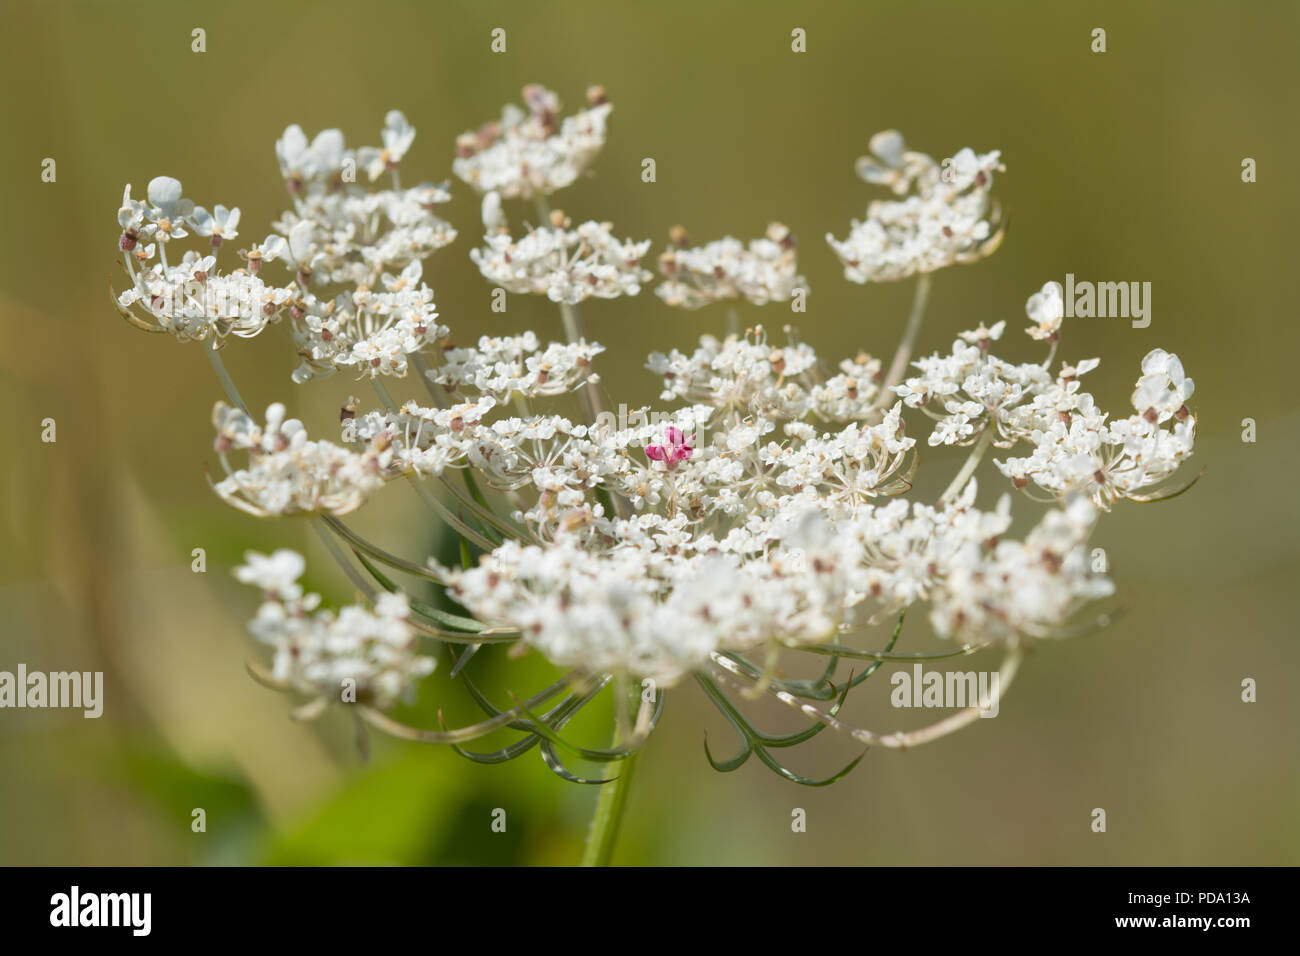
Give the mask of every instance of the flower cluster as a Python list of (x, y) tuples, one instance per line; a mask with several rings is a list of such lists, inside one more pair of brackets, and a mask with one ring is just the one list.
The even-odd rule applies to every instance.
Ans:
[[(290, 126), (276, 145), (282, 173), (294, 205), (272, 225), (276, 231), (246, 253), (251, 264), (279, 260), (295, 276), (298, 292), (289, 309), (300, 362), (292, 377), (300, 382), (345, 368), (362, 377), (407, 375), (407, 357), (439, 342), (448, 332), (439, 323), (431, 289), (423, 282), (423, 260), (455, 239), (456, 233), (436, 212), (451, 197), (444, 186), (427, 183), (408, 189), (400, 188), (399, 167), (416, 134), (399, 111), (389, 111), (381, 135), (384, 146), (347, 150), (339, 130), (324, 130), (309, 143), (299, 126)], [(358, 167), (373, 181), (387, 171), (393, 188), (369, 191), (356, 184)]]
[(1056, 380), (1036, 394), (1031, 403), (1008, 413), (1008, 429), (1032, 445), (1032, 454), (995, 463), (1020, 488), (1031, 482), (1057, 498), (1075, 493), (1087, 495), (1101, 508), (1107, 509), (1120, 498), (1142, 501), (1165, 496), (1149, 491), (1170, 477), (1193, 452), (1196, 420), (1185, 404), (1195, 388), (1192, 379), (1186, 377), (1177, 356), (1155, 348), (1142, 360), (1142, 375), (1131, 399), (1136, 414), (1115, 420), (1097, 408), (1092, 395), (1079, 389), (1078, 375), (1096, 365), (1096, 359), (1062, 371)]
[(889, 187), (901, 200), (871, 202), (864, 221), (853, 220), (849, 235), (841, 242), (828, 233), (826, 238), (844, 266), (846, 279), (859, 283), (890, 281), (934, 271), (952, 264), (973, 262), (993, 252), (1002, 239), (996, 210), (991, 211), (990, 195), (994, 172), (1003, 170), (999, 150), (980, 155), (967, 147), (940, 164), (927, 155), (905, 149), (902, 135), (892, 130), (875, 134), (870, 143), (872, 155), (858, 160), (857, 171), (866, 182)]
[[(386, 436), (377, 436), (361, 453), (324, 441), (309, 440), (304, 424), (296, 419), (285, 419), (286, 408), (278, 402), (267, 409), (265, 426), (259, 426), (246, 412), (220, 402), (214, 407), (213, 422), (217, 435), (214, 445), (228, 476), (214, 484), (214, 489), (225, 502), (256, 516), (287, 515), (320, 512), (341, 515), (353, 511), (397, 473), (393, 451)], [(232, 470), (227, 457), (234, 451), (247, 452), (247, 467)]]
[(799, 419), (810, 415), (825, 421), (846, 422), (862, 420), (875, 411), (879, 395), (880, 362), (864, 352), (839, 363), (839, 373), (823, 379), (818, 373), (819, 361), (814, 351), (806, 345), (793, 342), (783, 346), (770, 345), (761, 326), (744, 336), (732, 335), (721, 341), (707, 334), (689, 357), (675, 350), (668, 354), (652, 353), (646, 366), (664, 379), (663, 400), (690, 399), (760, 415)]
[[(216, 347), (229, 335), (255, 337), (268, 323), (279, 320), (295, 294), (291, 286), (269, 286), (252, 270), (239, 269), (224, 275), (217, 273), (216, 260), (224, 240), (236, 237), (241, 210), (217, 205), (214, 214), (182, 197), (182, 183), (165, 175), (149, 181), (146, 202), (131, 198), (131, 186), (127, 184), (117, 218), (122, 231), (118, 242), (132, 285), (116, 297), (117, 309), (132, 323), (149, 331), (168, 332), (179, 341), (211, 341)], [(209, 239), (207, 255), (190, 248), (172, 265), (167, 254), (168, 246), (191, 235), (190, 231)]]
[[(416, 135), (400, 111), (390, 111), (381, 134), (384, 146), (347, 150), (339, 130), (325, 130), (309, 142), (299, 126), (288, 126), (275, 149), (293, 206), (276, 221), (266, 238), (239, 253), (244, 265), (222, 275), (216, 267), (222, 244), (236, 236), (241, 211), (218, 205), (212, 214), (183, 198), (180, 181), (160, 176), (149, 183), (147, 204), (131, 199), (129, 185), (119, 214), (120, 242), (133, 286), (118, 297), (118, 308), (137, 325), (170, 332), (182, 341), (213, 339), (215, 348), (228, 334), (252, 337), (288, 315), (301, 362), (292, 377), (300, 382), (346, 368), (361, 376), (406, 376), (408, 356), (440, 341), (448, 332), (438, 321), (432, 291), (422, 281), (422, 260), (455, 239), (455, 232), (434, 210), (451, 198), (444, 187), (430, 184), (402, 190), (398, 184), (398, 166)], [(187, 251), (177, 265), (168, 265), (167, 245), (188, 235), (187, 228), (210, 239), (210, 254)], [(356, 184), (358, 167), (373, 181), (385, 171), (392, 175), (393, 189), (368, 191)], [(279, 261), (290, 274), (285, 285), (267, 285), (262, 275), (265, 264)]]
[(319, 609), (320, 595), (304, 592), (298, 581), (306, 568), (302, 555), (283, 548), (268, 556), (253, 552), (246, 553), (245, 564), (235, 569), (237, 580), (263, 590), (263, 601), (249, 627), (254, 637), (272, 648), (271, 680), (290, 689), (322, 699), (349, 700), (387, 709), (399, 698), (411, 696), (416, 683), (435, 669), (434, 658), (418, 654), (418, 634), (408, 621), (410, 610), (406, 597), (399, 593), (383, 593), (372, 606), (353, 605), (336, 612)]
[[(608, 223), (573, 223), (543, 199), (583, 174), (603, 145), (610, 106), (596, 89), (587, 110), (562, 120), (556, 94), (532, 85), (500, 121), (458, 138), (453, 172), (482, 193), (483, 243), (468, 255), (493, 287), (558, 302), (564, 342), (526, 331), (456, 345), (435, 309), (422, 261), (456, 235), (434, 212), (450, 197), (442, 185), (401, 189), (398, 175), (416, 133), (399, 111), (387, 114), (379, 146), (350, 151), (336, 129), (308, 138), (290, 126), (275, 148), (293, 205), (234, 273), (219, 275), (214, 259), (241, 221), (238, 209), (192, 207), (174, 179), (153, 180), (147, 202), (123, 201), (120, 244), (133, 285), (118, 303), (140, 324), (188, 339), (251, 334), (287, 315), (299, 350), (298, 383), (344, 368), (372, 381), (378, 406), (344, 408), (340, 444), (314, 439), (276, 403), (258, 424), (233, 393), (215, 408), (216, 448), (227, 475), (213, 486), (226, 502), (257, 516), (321, 513), (386, 592), (364, 606), (328, 615), (297, 584), (303, 560), (287, 552), (251, 557), (237, 575), (267, 592), (252, 630), (273, 647), (275, 681), (326, 697), (350, 677), (377, 708), (393, 704), (433, 663), (414, 652), (417, 632), (454, 646), (514, 643), (576, 672), (557, 685), (569, 701), (541, 717), (521, 705), (465, 732), (409, 731), (421, 738), (460, 742), (509, 724), (550, 742), (593, 687), (649, 677), (662, 689), (692, 675), (717, 695), (719, 685), (783, 700), (834, 700), (836, 659), (854, 654), (877, 663), (888, 656), (848, 646), (847, 639), (920, 606), (939, 637), (1002, 649), (1014, 661), (1025, 643), (1059, 635), (1084, 605), (1114, 590), (1091, 566), (1086, 545), (1098, 517), (1122, 498), (1145, 502), (1172, 494), (1159, 488), (1192, 453), (1197, 418), (1186, 406), (1194, 387), (1176, 356), (1156, 348), (1144, 358), (1130, 417), (1113, 420), (1080, 385), (1098, 359), (1053, 368), (1064, 316), (1060, 286), (1049, 282), (1027, 301), (1028, 334), (1050, 350), (1042, 362), (1013, 363), (995, 355), (1006, 322), (959, 332), (948, 351), (910, 360), (918, 307), (887, 374), (868, 352), (829, 362), (791, 331), (777, 343), (762, 326), (647, 357), (666, 409), (608, 413), (595, 364), (606, 348), (587, 339), (576, 305), (639, 292), (654, 277), (640, 265), (650, 243), (617, 239)], [(1001, 158), (965, 149), (941, 163), (905, 148), (897, 132), (876, 135), (858, 173), (897, 198), (873, 203), (845, 241), (830, 240), (852, 282), (892, 280), (925, 273), (990, 254), (1001, 237), (989, 192)], [(662, 301), (690, 308), (728, 299), (772, 306), (806, 291), (788, 229), (777, 225), (747, 246), (730, 237), (693, 248), (680, 228), (659, 262)], [(414, 481), (433, 520), (462, 539), (460, 566), (397, 557), (338, 520), (399, 476)], [(158, 307), (172, 288), (237, 282), (253, 284), (263, 301), (248, 315)], [(969, 445), (969, 457), (936, 503), (917, 501), (913, 483), (923, 449)], [(464, 614), (405, 599), (377, 564), (437, 585)], [(990, 446), (1008, 452), (995, 463), (1007, 487), (990, 511), (977, 507), (975, 471)], [(782, 651), (816, 652), (833, 659), (821, 682), (778, 678)], [(1033, 492), (1050, 507), (1023, 539), (1010, 538), (1012, 489)], [(502, 203), (533, 199), (542, 224), (512, 237)], [(192, 230), (211, 245), (167, 265), (166, 246)], [(280, 261), (290, 273), (285, 287), (260, 286), (264, 264)], [(390, 398), (383, 375), (414, 382), (425, 394)], [(836, 726), (834, 712), (795, 702), (802, 712)], [(390, 189), (356, 185), (358, 169), (373, 183), (388, 176)], [(914, 426), (931, 420), (925, 443)]]
[(612, 109), (601, 87), (591, 87), (587, 94), (589, 108), (569, 117), (559, 118), (561, 105), (555, 93), (535, 84), (524, 87), (523, 95), (526, 111), (512, 104), (505, 107), (499, 120), (487, 123), (478, 130), (464, 133), (456, 140), (456, 157), (451, 167), (456, 176), (482, 193), (497, 192), (505, 198), (532, 199), (550, 194), (573, 183), (591, 165), (605, 143), (607, 119)]
[(468, 393), (489, 396), (506, 403), (515, 395), (524, 398), (560, 395), (572, 390), (585, 381), (599, 381), (592, 369), (592, 359), (605, 350), (599, 343), (582, 342), (573, 344), (553, 342), (543, 347), (535, 334), (530, 331), (518, 336), (500, 337), (481, 336), (475, 348), (449, 348), (444, 350), (440, 367), (430, 372), (429, 377), (451, 395)]
[(558, 303), (577, 304), (589, 298), (609, 299), (639, 293), (642, 285), (653, 276), (639, 264), (650, 248), (650, 241), (617, 240), (610, 224), (587, 221), (574, 228), (572, 222), (558, 209), (550, 214), (548, 224), (531, 230), (517, 241), (511, 236), (500, 208), (500, 196), (493, 192), (483, 199), (483, 218), (486, 231), (483, 248), (471, 250), (470, 257), (487, 281), (512, 293), (541, 294)]
[(999, 539), (1011, 522), (1008, 496), (990, 513), (973, 508), (974, 482), (960, 499), (939, 508), (899, 501), (880, 507), (867, 506), (836, 520), (809, 495), (765, 520), (751, 520), (722, 539), (693, 533), (687, 516), (667, 520), (656, 514), (601, 525), (617, 543), (601, 552), (589, 536), (568, 532), (543, 546), (508, 542), (472, 569), (447, 571), (453, 596), (482, 619), (519, 628), (523, 639), (557, 663), (598, 670), (628, 671), (668, 685), (705, 666), (716, 652), (741, 653), (766, 645), (818, 644), (926, 599), (935, 630), (944, 637), (1012, 643), (1048, 635), (1085, 602), (1112, 593), (1112, 583), (1091, 571), (1084, 548), (1096, 513), (1082, 498), (1062, 510), (1051, 511), (1023, 542)]
[(658, 267), (665, 280), (658, 285), (656, 292), (667, 304), (692, 309), (718, 301), (743, 299), (756, 305), (789, 301), (797, 289), (807, 289), (806, 281), (797, 274), (794, 237), (785, 225), (774, 223), (769, 227), (765, 238), (751, 241), (747, 246), (730, 236), (693, 249), (684, 230), (677, 226), (670, 232), (671, 246), (659, 258)]

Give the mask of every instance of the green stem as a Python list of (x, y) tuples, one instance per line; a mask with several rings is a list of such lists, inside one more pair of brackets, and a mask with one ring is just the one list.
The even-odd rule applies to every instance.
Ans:
[[(618, 776), (601, 786), (596, 808), (588, 834), (582, 861), (583, 867), (604, 867), (610, 865), (639, 756), (639, 748), (635, 750), (619, 764)], [(614, 675), (614, 727), (612, 745), (616, 750), (624, 741), (636, 741), (638, 748), (643, 742), (645, 729), (640, 720), (636, 728), (632, 728), (628, 712), (629, 698), (628, 682), (623, 675)]]
[(892, 389), (902, 381), (923, 320), (930, 290), (930, 275), (923, 274), (918, 277), (911, 309), (902, 339), (885, 377), (877, 402), (879, 407), (886, 407), (895, 396)]
[(440, 408), (445, 408), (447, 404), (445, 395), (439, 393), (436, 386), (429, 376), (430, 368), (423, 356), (420, 352), (414, 352), (409, 357), (412, 365), (435, 405)]
[(588, 834), (582, 861), (583, 867), (604, 867), (609, 865), (618, 835), (640, 753), (636, 752), (621, 762), (618, 777), (601, 786), (595, 813)]
[(203, 349), (227, 396), (231, 403), (246, 413), (250, 415), (248, 407), (242, 398), (229, 374), (217, 349), (217, 342), (214, 336), (210, 346), (205, 345)]
[(994, 426), (989, 422), (973, 447), (962, 467), (940, 498), (940, 504), (946, 503), (960, 493), (982, 459), (993, 438), (994, 432)]

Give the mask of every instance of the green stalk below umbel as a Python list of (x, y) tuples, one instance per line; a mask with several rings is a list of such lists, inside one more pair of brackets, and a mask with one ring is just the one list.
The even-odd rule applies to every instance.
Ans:
[(639, 755), (637, 751), (620, 763), (618, 777), (601, 786), (596, 809), (589, 831), (582, 861), (582, 866), (601, 867), (609, 865), (618, 835)]

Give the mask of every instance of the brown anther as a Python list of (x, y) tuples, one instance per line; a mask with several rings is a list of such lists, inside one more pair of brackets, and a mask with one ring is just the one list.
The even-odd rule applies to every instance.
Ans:
[(490, 146), (500, 138), (502, 134), (502, 128), (499, 122), (494, 120), (486, 123), (480, 127), (475, 135), (475, 142), (478, 149), (483, 149)]

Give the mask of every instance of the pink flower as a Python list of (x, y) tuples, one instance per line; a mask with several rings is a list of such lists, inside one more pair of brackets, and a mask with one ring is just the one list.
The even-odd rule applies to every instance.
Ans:
[(673, 426), (669, 426), (665, 429), (664, 438), (664, 444), (654, 444), (646, 446), (646, 455), (650, 460), (664, 462), (667, 469), (671, 471), (682, 461), (689, 459), (693, 453), (693, 447), (687, 442), (695, 440), (695, 435), (691, 435), (688, 439), (680, 428)]

